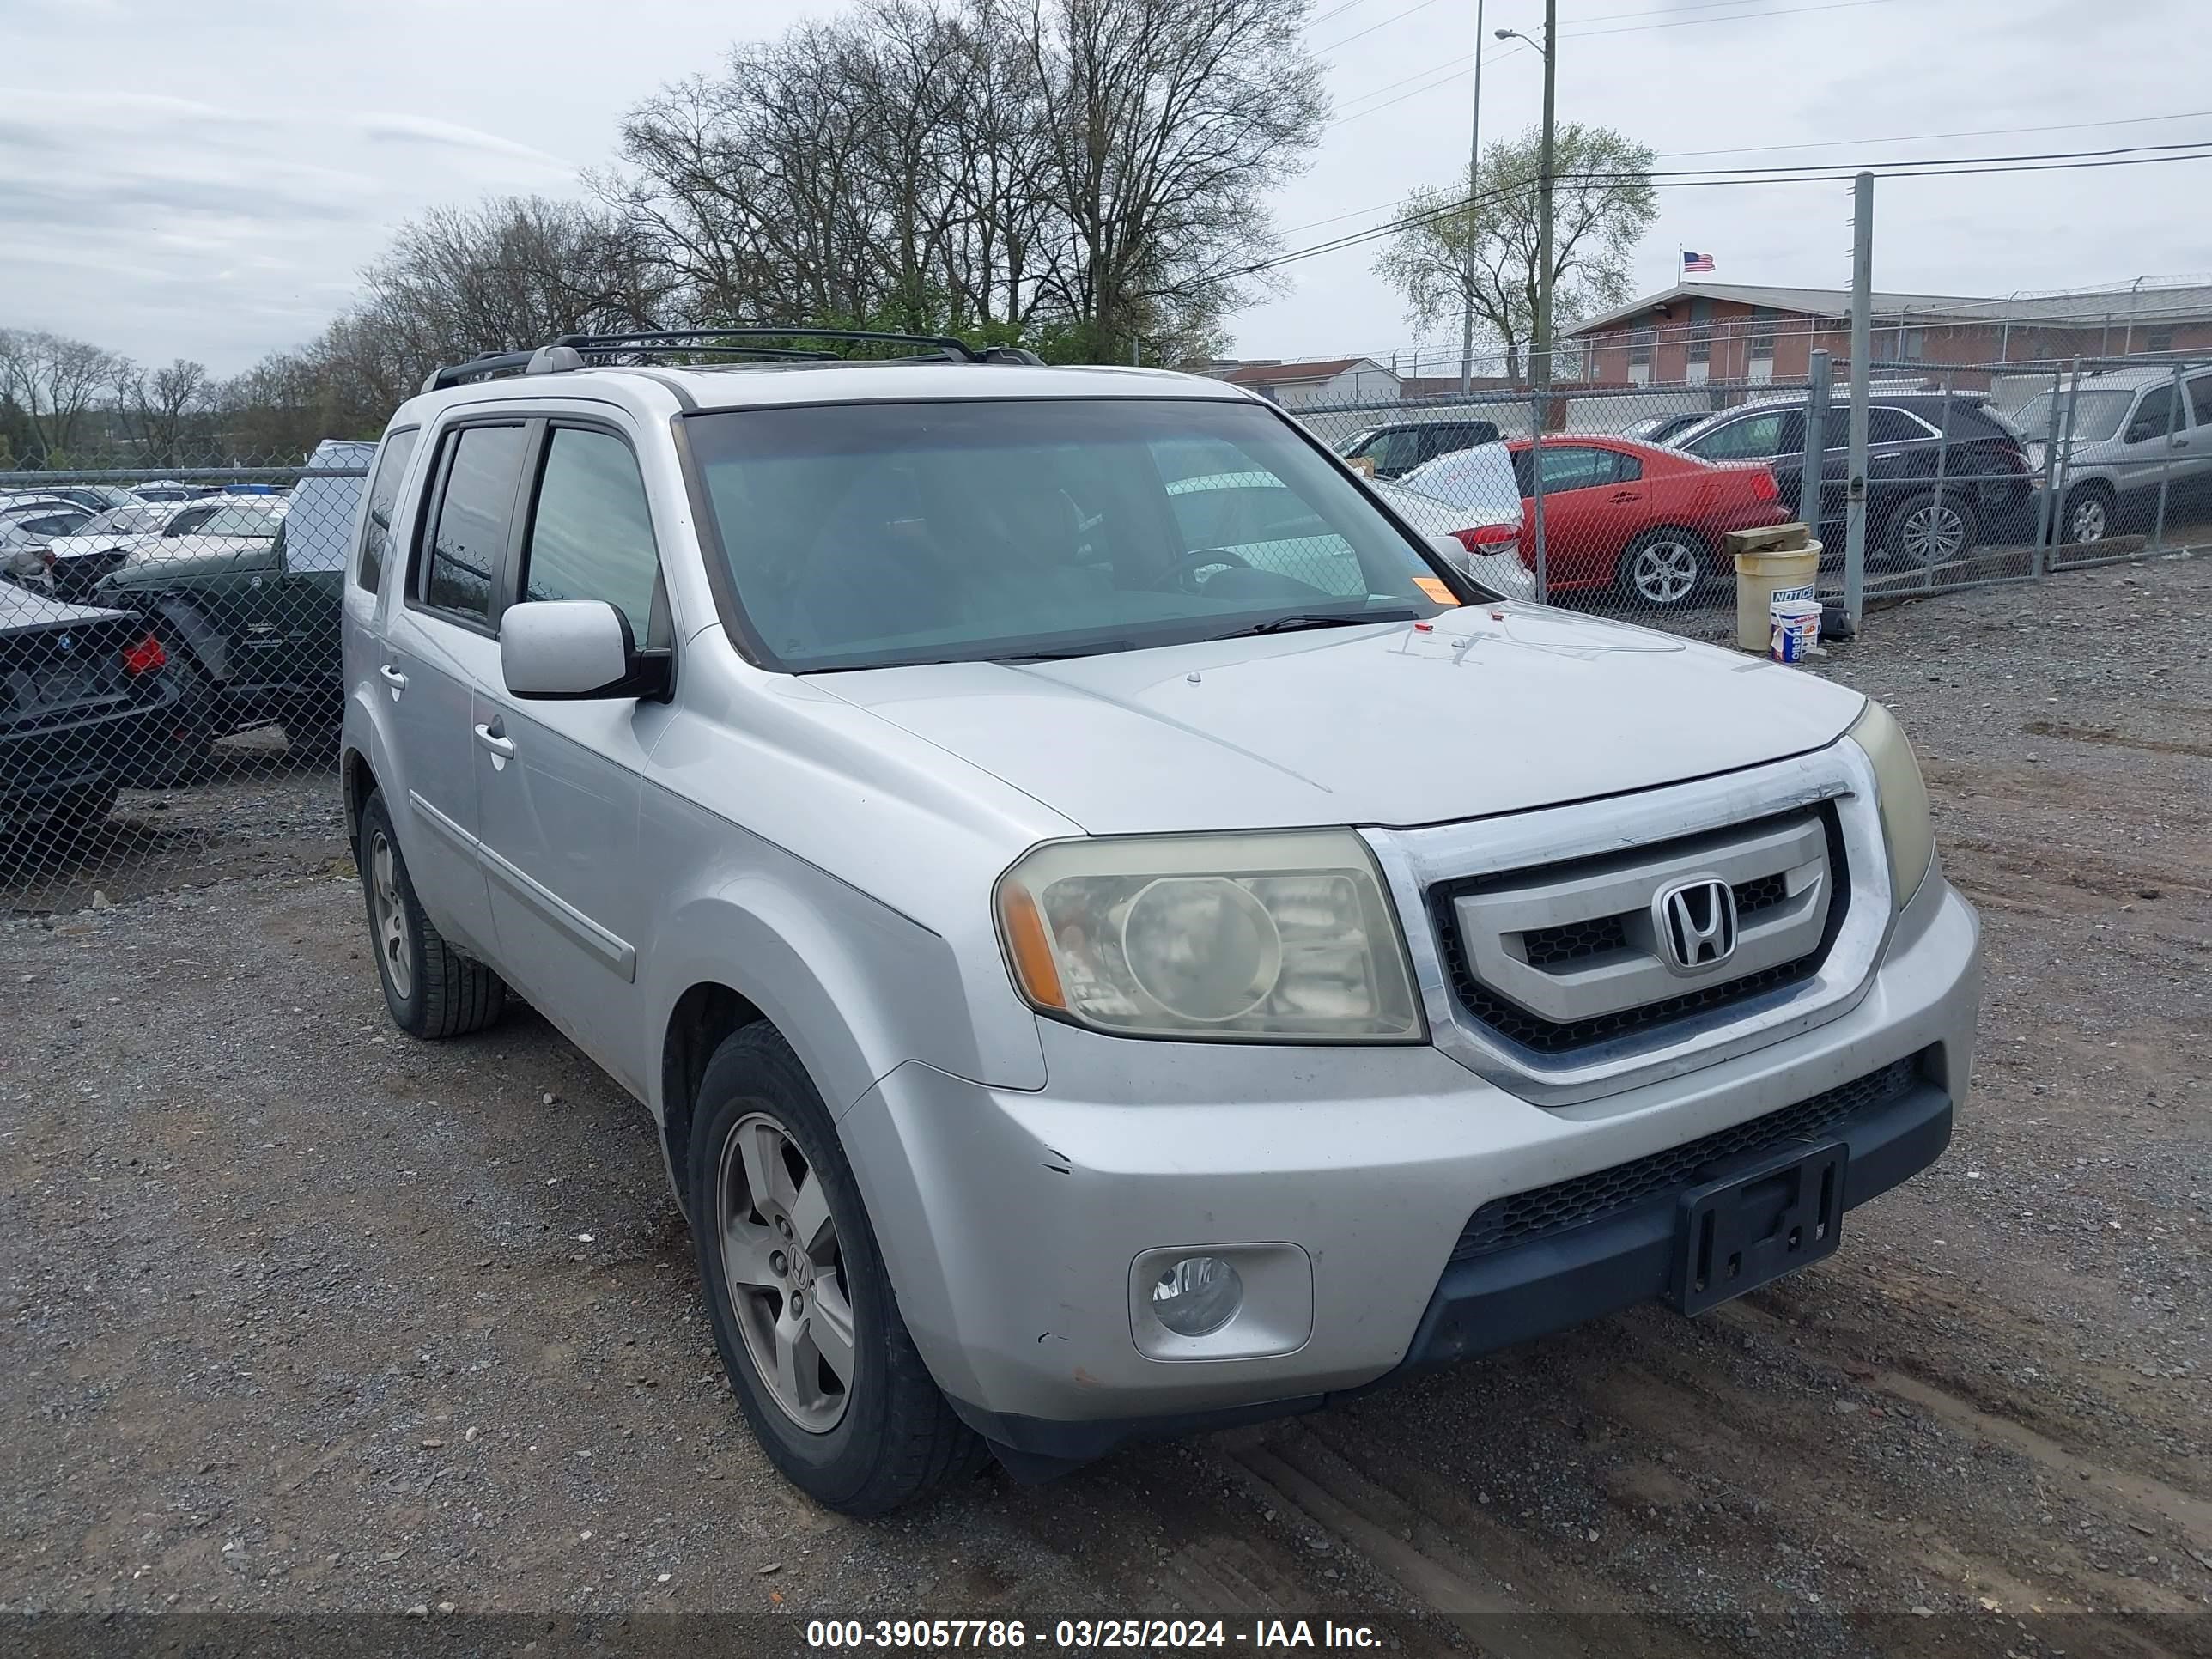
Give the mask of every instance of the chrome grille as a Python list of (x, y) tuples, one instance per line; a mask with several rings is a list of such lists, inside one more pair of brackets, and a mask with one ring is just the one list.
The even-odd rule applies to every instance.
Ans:
[[(1432, 912), (1452, 992), (1467, 1015), (1499, 1037), (1539, 1055), (1553, 1056), (1633, 1036), (1788, 988), (1815, 975), (1847, 902), (1844, 863), (1832, 812), (1825, 807), (1634, 851), (1442, 884), (1431, 890)], [(1668, 963), (1654, 924), (1652, 906), (1670, 884), (1702, 878), (1725, 883), (1734, 896), (1739, 932), (1727, 960), (1688, 972)]]

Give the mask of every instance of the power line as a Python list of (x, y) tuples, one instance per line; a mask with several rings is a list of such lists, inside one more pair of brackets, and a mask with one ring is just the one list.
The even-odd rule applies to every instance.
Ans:
[(1438, 0), (1416, 0), (1416, 3), (1326, 46), (1316, 49), (1318, 53), (1325, 54), (1354, 40), (1373, 33), (1390, 24), (1437, 3)]
[[(1555, 175), (1555, 183), (1644, 182), (1657, 189), (1849, 182), (1861, 171), (1874, 172), (1877, 177), (1911, 178), (2072, 170), (2212, 159), (2212, 140), (2188, 144), (2125, 147), (2115, 149), (1970, 157), (1916, 158), (1839, 171), (1832, 164), (1800, 164), (1794, 167), (1680, 169), (1652, 173), (1597, 172)], [(1455, 199), (1384, 223), (1215, 276), (1215, 282), (1258, 274), (1285, 264), (1361, 245), (1490, 202), (1524, 193), (1530, 186), (1524, 182)]]
[(1692, 159), (1722, 155), (1770, 153), (1818, 148), (1843, 148), (1853, 145), (1880, 144), (1988, 136), (2016, 136), (2027, 133), (2075, 131), (2130, 125), (2142, 125), (2212, 118), (2212, 110), (2160, 115), (1996, 129), (1968, 130), (1837, 141), (1823, 141), (1659, 154), (1662, 159)]
[[(1737, 23), (1777, 17), (1893, 3), (1897, 0), (1829, 0), (1828, 3), (1763, 11), (1739, 12), (1725, 16), (1678, 19), (1612, 29), (1561, 29), (1562, 39), (1577, 39), (1721, 22)], [(1331, 128), (1356, 120), (1456, 81), (1459, 72), (1473, 63), (1475, 54), (1468, 53), (1352, 99), (1353, 103), (1427, 76), (1426, 83), (1387, 101), (1336, 118), (1327, 125)], [(1421, 3), (1360, 32), (1363, 35), (1435, 2), (1421, 0)], [(1512, 52), (1531, 50), (1524, 42), (1482, 58), (1486, 66)], [(1713, 3), (1748, 4), (1751, 0), (1713, 0)], [(1647, 12), (1610, 14), (1613, 17), (1650, 15)], [(1337, 42), (1329, 50), (1358, 36), (1354, 34)]]

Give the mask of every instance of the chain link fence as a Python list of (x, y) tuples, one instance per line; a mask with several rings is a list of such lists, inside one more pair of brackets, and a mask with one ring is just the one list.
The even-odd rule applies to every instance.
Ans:
[(339, 629), (341, 581), (372, 444), (331, 441), (286, 464), (163, 470), (99, 468), (0, 473), (0, 903), (18, 913), (76, 909), (97, 902), (105, 883), (177, 838), (185, 796), (274, 770), (334, 772), (343, 704)]
[[(306, 456), (154, 472), (143, 465), (0, 473), (0, 904), (21, 913), (76, 909), (182, 835), (210, 834), (194, 804), (280, 775), (319, 793), (333, 766), (342, 708), (339, 620), (343, 571), (373, 445), (330, 440)], [(1847, 374), (1617, 386), (1563, 380), (1540, 398), (1523, 384), (1406, 380), (1348, 397), (1282, 397), (1284, 406), (1424, 530), (1455, 538), (1473, 573), (1490, 588), (1718, 641), (1735, 635), (1729, 532), (1802, 520), (1823, 544), (1816, 586), (1823, 599), (1844, 599), (1850, 490)], [(1862, 595), (1871, 605), (2170, 552), (2212, 550), (2212, 356), (2167, 354), (2054, 363), (1869, 363)], [(1237, 493), (1216, 490), (1186, 505), (1235, 516)], [(256, 796), (233, 815), (286, 810)]]
[[(1735, 590), (1728, 532), (1801, 520), (1823, 544), (1817, 588), (1824, 600), (1844, 601), (1850, 507), (1850, 391), (1840, 366), (1832, 381), (1757, 379), (1612, 386), (1561, 380), (1541, 398), (1523, 385), (1478, 386), (1425, 396), (1281, 399), (1322, 441), (1376, 478), (1383, 493), (1425, 529), (1453, 534), (1468, 548), (1475, 573), (1493, 588), (1710, 639), (1733, 638)], [(2155, 555), (2212, 550), (2212, 357), (2165, 355), (2050, 363), (1869, 362), (1861, 593), (1876, 604)], [(1533, 433), (1543, 428), (1541, 478), (1532, 470)]]

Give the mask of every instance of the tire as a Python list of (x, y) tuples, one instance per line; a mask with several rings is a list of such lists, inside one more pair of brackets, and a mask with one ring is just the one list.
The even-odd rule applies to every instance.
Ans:
[(2105, 540), (2113, 534), (2117, 505), (2112, 489), (2100, 483), (2078, 486), (2068, 492), (2055, 534), (2056, 542), (2065, 545), (2090, 544)]
[(1928, 568), (1965, 556), (1979, 543), (1980, 526), (1972, 507), (1958, 493), (1928, 492), (1908, 499), (1893, 514), (1884, 530), (1883, 548), (1893, 559), (1911, 568)]
[(380, 791), (371, 793), (362, 811), (356, 854), (367, 906), (371, 940), (389, 1012), (400, 1030), (425, 1041), (470, 1035), (495, 1023), (504, 1010), (507, 987), (490, 968), (465, 956), (444, 939), (417, 900)]
[(48, 821), (56, 831), (65, 836), (81, 836), (92, 832), (107, 822), (121, 793), (117, 783), (111, 781), (76, 789), (57, 802)]
[(757, 1022), (726, 1038), (707, 1065), (696, 1103), (688, 1162), (690, 1212), (703, 1293), (716, 1344), (743, 1411), (761, 1448), (792, 1484), (829, 1508), (859, 1517), (884, 1515), (981, 1466), (985, 1445), (953, 1413), (928, 1373), (903, 1323), (869, 1220), (829, 1113), (792, 1048), (772, 1027)]
[(1623, 599), (1633, 605), (1651, 610), (1675, 610), (1692, 603), (1711, 572), (1711, 550), (1703, 538), (1689, 532), (1662, 528), (1643, 533), (1629, 543), (1616, 564), (1615, 586)]

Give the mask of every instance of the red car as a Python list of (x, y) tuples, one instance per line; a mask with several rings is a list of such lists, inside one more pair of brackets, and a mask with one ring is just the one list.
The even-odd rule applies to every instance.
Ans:
[[(1552, 592), (1612, 589), (1639, 608), (1671, 609), (1689, 604), (1705, 579), (1729, 574), (1723, 538), (1729, 532), (1785, 523), (1792, 519), (1765, 465), (1715, 464), (1665, 447), (1618, 437), (1566, 435), (1543, 443), (1547, 585)], [(1525, 440), (1509, 445), (1524, 501), (1520, 557), (1532, 570), (1534, 565), (1528, 442)]]

